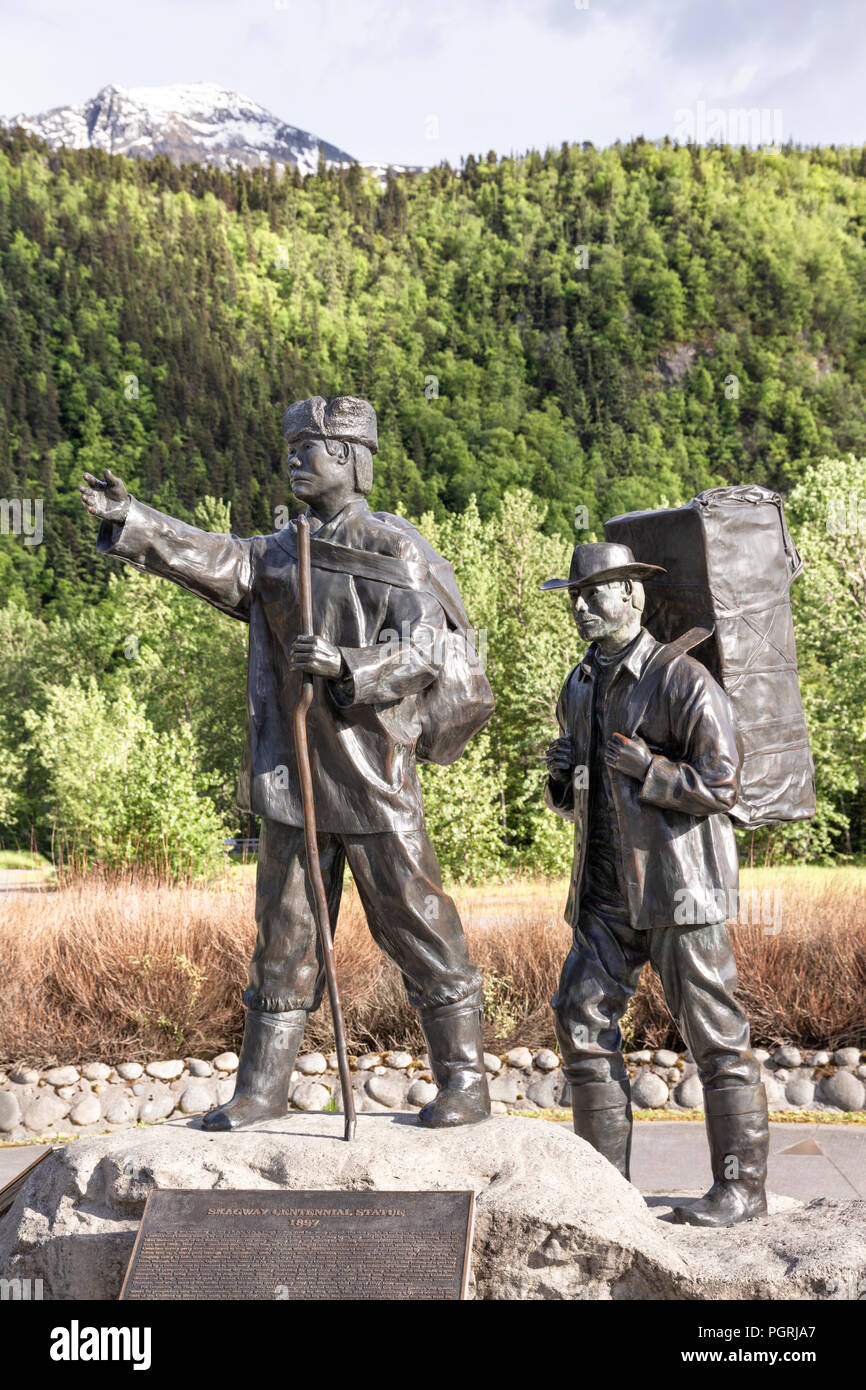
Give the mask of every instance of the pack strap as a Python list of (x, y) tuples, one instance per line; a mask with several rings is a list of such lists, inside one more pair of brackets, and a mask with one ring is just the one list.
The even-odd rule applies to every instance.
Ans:
[(640, 677), (633, 693), (641, 702), (639, 716), (632, 723), (632, 731), (629, 737), (633, 739), (659, 682), (653, 679), (675, 658), (684, 654), (711, 636), (715, 630), (714, 625), (693, 627), (672, 642), (660, 646), (650, 659)]
[[(437, 600), (443, 609), (452, 628), (465, 633), (466, 622), (448, 591), (426, 563), (404, 560), (399, 557), (370, 552), (314, 537), (310, 541), (311, 563), (313, 567), (406, 589), (424, 591)], [(290, 526), (277, 533), (276, 540), (293, 559), (297, 560), (296, 534)]]

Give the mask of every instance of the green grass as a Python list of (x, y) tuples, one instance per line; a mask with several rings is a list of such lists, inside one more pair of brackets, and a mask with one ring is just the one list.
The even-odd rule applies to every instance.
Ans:
[(0, 870), (34, 870), (41, 869), (53, 874), (53, 867), (48, 859), (37, 852), (22, 850), (0, 849)]

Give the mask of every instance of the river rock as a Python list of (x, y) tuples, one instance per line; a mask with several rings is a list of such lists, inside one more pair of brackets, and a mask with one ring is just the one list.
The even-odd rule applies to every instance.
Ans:
[(295, 1088), (292, 1094), (292, 1103), (299, 1109), (306, 1112), (315, 1112), (324, 1110), (331, 1100), (331, 1094), (327, 1087), (318, 1082), (310, 1081), (302, 1081)]
[(0, 1092), (0, 1132), (7, 1133), (16, 1128), (21, 1121), (21, 1110), (18, 1098), (13, 1092)]
[(489, 1091), (491, 1100), (496, 1100), (506, 1104), (512, 1104), (516, 1102), (518, 1097), (518, 1080), (512, 1076), (501, 1075), (493, 1078), (489, 1083)]
[(69, 1113), (69, 1119), (75, 1126), (84, 1127), (98, 1123), (102, 1116), (102, 1109), (98, 1098), (91, 1093), (82, 1097), (72, 1108)]
[(138, 1120), (142, 1123), (149, 1123), (163, 1119), (171, 1115), (175, 1107), (175, 1097), (170, 1091), (154, 1093), (142, 1101), (138, 1113)]
[(118, 1076), (121, 1080), (129, 1082), (137, 1081), (144, 1074), (144, 1069), (143, 1065), (137, 1062), (122, 1062), (117, 1065), (115, 1069)]
[(9, 1080), (13, 1083), (19, 1085), (37, 1085), (41, 1077), (39, 1071), (33, 1068), (23, 1067), (19, 1067), (10, 1071), (9, 1076)]
[(864, 1108), (864, 1098), (866, 1094), (863, 1083), (848, 1070), (839, 1070), (834, 1074), (824, 1078), (822, 1082), (820, 1098), (827, 1104), (848, 1112), (859, 1111)]
[(635, 1107), (642, 1109), (652, 1109), (659, 1108), (665, 1105), (669, 1097), (669, 1089), (665, 1081), (649, 1070), (641, 1070), (632, 1085), (632, 1100)]
[(58, 1088), (73, 1085), (79, 1080), (80, 1076), (78, 1069), (73, 1066), (61, 1066), (52, 1068), (45, 1072), (44, 1078), (47, 1084), (53, 1087)]
[(652, 1061), (652, 1053), (648, 1050), (644, 1049), (626, 1054), (626, 1060), (639, 1065), (650, 1064)]
[(478, 1300), (690, 1301), (813, 1300), (827, 1297), (828, 1280), (856, 1283), (866, 1262), (866, 1201), (821, 1199), (713, 1233), (658, 1220), (636, 1189), (568, 1126), (497, 1116), (481, 1124), (435, 1130), (361, 1114), (353, 1144), (344, 1144), (342, 1115), (293, 1115), (236, 1133), (207, 1134), (199, 1120), (173, 1120), (164, 1125), (80, 1140), (53, 1152), (33, 1170), (0, 1227), (0, 1266), (6, 1278), (42, 1278), (49, 1299), (116, 1301), (148, 1195), (153, 1190), (213, 1189), (218, 1192), (309, 1189), (312, 1173), (319, 1190), (357, 1192), (472, 1189), (476, 1195), (473, 1273)]
[(777, 1049), (772, 1058), (773, 1063), (777, 1069), (782, 1068), (789, 1070), (799, 1068), (802, 1064), (803, 1059), (800, 1050), (794, 1045), (783, 1045)]
[(29, 1130), (39, 1134), (60, 1121), (68, 1114), (70, 1108), (69, 1103), (59, 1099), (52, 1091), (43, 1091), (27, 1103), (23, 1115), (24, 1123)]
[(820, 1050), (813, 1053), (810, 1059), (810, 1065), (813, 1067), (823, 1067), (828, 1065), (830, 1061), (830, 1054), (825, 1050)]
[(690, 1109), (702, 1108), (704, 1103), (703, 1088), (696, 1071), (679, 1082), (674, 1093), (674, 1097), (678, 1105)]
[(850, 1068), (856, 1067), (860, 1061), (860, 1050), (854, 1047), (847, 1047), (836, 1050), (833, 1059), (838, 1067)]
[(407, 1102), (413, 1106), (422, 1107), (434, 1100), (438, 1092), (436, 1086), (421, 1079), (414, 1081), (407, 1092)]
[(404, 1082), (396, 1076), (390, 1075), (381, 1076), (373, 1075), (368, 1080), (366, 1086), (366, 1093), (375, 1101), (391, 1109), (397, 1109), (402, 1106), (407, 1094)]
[(180, 1108), (183, 1113), (189, 1115), (205, 1112), (214, 1107), (215, 1087), (207, 1084), (205, 1080), (198, 1080), (187, 1085), (180, 1097)]
[(81, 1075), (90, 1082), (103, 1082), (107, 1080), (111, 1073), (111, 1067), (104, 1063), (96, 1061), (83, 1064), (81, 1068)]
[(130, 1123), (135, 1117), (135, 1105), (131, 1098), (119, 1095), (111, 1098), (105, 1109), (104, 1118), (108, 1124), (117, 1125), (124, 1125)]
[(396, 1050), (388, 1053), (384, 1059), (386, 1066), (391, 1069), (400, 1070), (404, 1070), (411, 1066), (414, 1060), (413, 1055), (406, 1051)]
[(508, 1066), (517, 1069), (524, 1070), (532, 1067), (532, 1055), (528, 1048), (524, 1047), (517, 1047), (509, 1051), (506, 1055), (505, 1061)]
[(544, 1109), (556, 1107), (560, 1084), (558, 1078), (550, 1072), (534, 1078), (526, 1088), (526, 1098), (531, 1102)]
[(791, 1105), (798, 1106), (809, 1106), (813, 1103), (815, 1095), (815, 1085), (812, 1080), (800, 1074), (795, 1074), (788, 1082), (785, 1089), (786, 1098)]
[(325, 1056), (320, 1052), (314, 1052), (297, 1058), (296, 1068), (303, 1076), (312, 1076), (324, 1074), (328, 1070)]
[(237, 1071), (239, 1064), (239, 1059), (236, 1053), (230, 1051), (226, 1051), (213, 1059), (213, 1066), (221, 1072), (230, 1073)]
[(382, 1063), (380, 1054), (369, 1054), (363, 1054), (356, 1059), (355, 1064), (357, 1070), (362, 1071), (371, 1071)]
[(776, 1110), (785, 1109), (786, 1103), (785, 1087), (774, 1077), (767, 1075), (763, 1078), (769, 1110)]
[(184, 1069), (183, 1061), (179, 1059), (171, 1059), (149, 1062), (145, 1068), (147, 1075), (158, 1080), (168, 1082), (178, 1079), (182, 1076)]
[(502, 1068), (502, 1061), (498, 1056), (485, 1052), (483, 1056), (484, 1065), (487, 1072), (494, 1074), (498, 1073)]
[(656, 1066), (664, 1068), (671, 1068), (675, 1066), (679, 1059), (678, 1054), (672, 1050), (664, 1049), (659, 1049), (654, 1053), (653, 1060)]
[(541, 1049), (535, 1054), (534, 1061), (535, 1067), (544, 1072), (551, 1072), (560, 1067), (560, 1059), (557, 1054), (550, 1049)]
[(214, 1069), (210, 1062), (202, 1059), (194, 1058), (186, 1058), (185, 1062), (189, 1076), (197, 1078), (208, 1078), (213, 1075)]

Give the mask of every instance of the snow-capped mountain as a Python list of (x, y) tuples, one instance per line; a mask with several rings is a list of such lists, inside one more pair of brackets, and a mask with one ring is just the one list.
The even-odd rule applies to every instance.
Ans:
[(16, 115), (4, 123), (19, 126), (40, 136), (51, 146), (92, 147), (112, 153), (143, 157), (164, 154), (177, 162), (201, 162), (225, 168), (234, 163), (251, 168), (273, 162), (278, 168), (293, 167), (306, 174), (316, 171), (320, 150), (328, 164), (353, 163), (353, 156), (310, 133), (287, 124), (254, 101), (208, 82), (154, 87), (123, 88), (110, 85), (103, 87), (94, 98), (80, 106), (59, 107), (36, 115)]

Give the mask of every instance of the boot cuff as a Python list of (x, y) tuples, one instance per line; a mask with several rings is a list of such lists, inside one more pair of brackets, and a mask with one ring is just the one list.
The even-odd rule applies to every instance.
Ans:
[(767, 1112), (767, 1099), (764, 1084), (754, 1086), (735, 1086), (704, 1091), (705, 1110), (706, 1116), (738, 1115)]
[(435, 1022), (481, 1011), (483, 1007), (483, 994), (481, 989), (477, 989), (471, 994), (459, 1000), (441, 1005), (427, 1006), (418, 1010), (422, 1022)]
[(260, 1020), (264, 1025), (279, 1030), (301, 1027), (305, 1027), (307, 1016), (306, 1011), (298, 1010), (287, 1012), (277, 1012), (247, 1008), (247, 1018)]
[(617, 1108), (621, 1109), (630, 1103), (630, 1087), (628, 1081), (615, 1080), (608, 1082), (589, 1082), (582, 1084), (572, 1084), (571, 1089), (572, 1106), (579, 1111), (599, 1111)]

